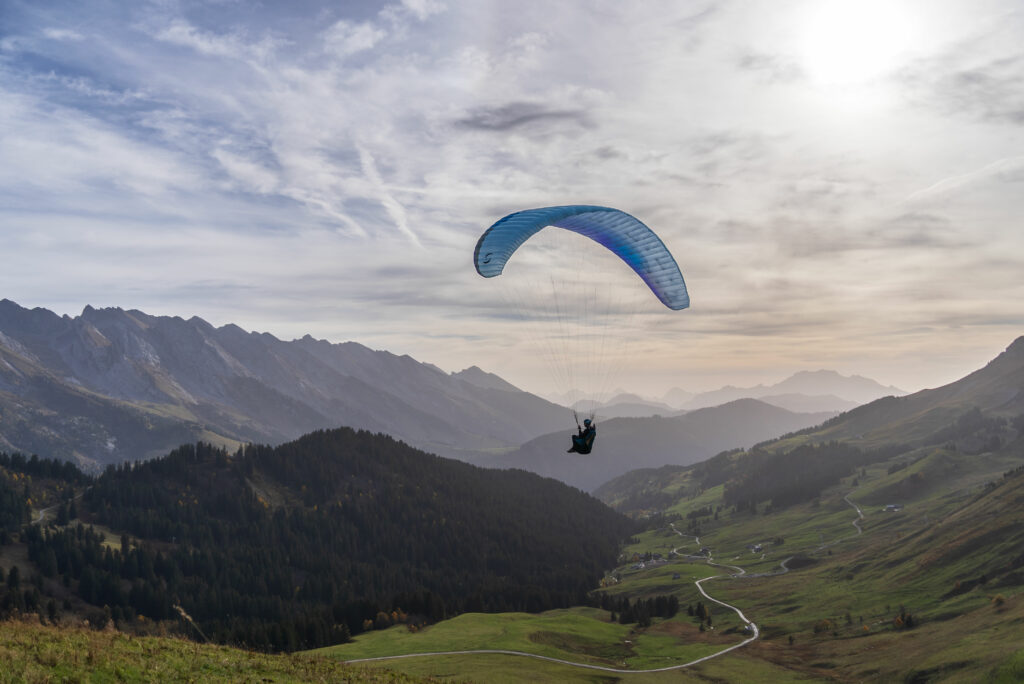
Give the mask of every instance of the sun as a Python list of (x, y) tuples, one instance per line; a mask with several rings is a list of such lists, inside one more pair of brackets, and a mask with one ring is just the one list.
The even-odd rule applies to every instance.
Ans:
[(855, 85), (867, 83), (893, 70), (910, 45), (914, 29), (905, 12), (895, 0), (815, 0), (809, 6), (802, 32), (801, 49), (803, 67), (814, 83), (821, 85)]

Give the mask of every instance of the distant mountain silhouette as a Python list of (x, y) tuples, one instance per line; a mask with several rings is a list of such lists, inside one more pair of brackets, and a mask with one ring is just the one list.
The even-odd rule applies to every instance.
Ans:
[[(884, 386), (873, 380), (859, 376), (845, 376), (830, 370), (801, 371), (774, 385), (759, 385), (747, 388), (728, 386), (712, 391), (697, 394), (682, 402), (669, 402), (680, 408), (690, 410), (718, 405), (741, 398), (753, 398), (795, 411), (842, 411), (884, 396), (907, 394), (894, 386)], [(684, 398), (686, 394), (677, 388), (666, 395), (665, 402), (671, 397), (678, 399)]]
[[(1024, 337), (1020, 337), (986, 366), (952, 383), (901, 397), (884, 397), (841, 414), (820, 425), (759, 444), (750, 450), (728, 450), (694, 465), (638, 468), (603, 484), (593, 494), (618, 510), (631, 511), (671, 507), (680, 497), (724, 483), (723, 504), (749, 511), (766, 502), (776, 509), (815, 499), (846, 477), (870, 465), (885, 478), (857, 494), (858, 501), (879, 506), (946, 495), (971, 503), (982, 499), (961, 496), (975, 486), (991, 492), (1000, 480), (1005, 484), (1016, 478), (1012, 496), (1003, 497), (1003, 503), (1019, 502), (1022, 485), (1020, 456), (1024, 449)], [(1010, 528), (1019, 537), (1020, 524), (997, 519), (999, 544), (1007, 543)], [(1006, 552), (997, 551), (1000, 568), (1015, 569), (1020, 562), (1006, 563)], [(1018, 515), (1019, 506), (1002, 511), (1002, 515)], [(966, 522), (957, 512), (945, 520)], [(970, 537), (962, 536), (954, 542), (958, 545)], [(945, 524), (925, 529), (942, 529)], [(990, 527), (991, 519), (981, 524)]]
[(681, 407), (686, 405), (696, 396), (695, 393), (688, 391), (678, 387), (674, 387), (665, 393), (662, 398), (662, 402), (674, 407)]
[(859, 402), (843, 399), (834, 395), (811, 395), (795, 393), (775, 394), (760, 396), (758, 400), (795, 412), (836, 411), (845, 411), (859, 406)]
[(41, 308), (30, 310), (4, 299), (0, 303), (0, 448), (75, 460), (86, 467), (152, 457), (186, 442), (200, 439), (226, 445), (242, 442), (280, 443), (316, 429), (343, 425), (387, 433), (428, 451), (457, 456), (481, 450), (511, 447), (566, 424), (566, 410), (476, 368), (449, 375), (434, 366), (351, 342), (335, 344), (308, 336), (288, 343), (266, 333), (247, 332), (234, 324), (216, 328), (200, 318), (153, 316), (134, 310), (85, 308), (79, 317), (60, 316)]
[(599, 423), (597, 440), (593, 453), (586, 455), (564, 453), (570, 444), (570, 431), (566, 430), (544, 435), (525, 444), (517, 450), (479, 462), (483, 465), (521, 468), (556, 479), (588, 491), (632, 469), (697, 463), (725, 449), (753, 446), (757, 442), (821, 423), (836, 414), (831, 412), (813, 413), (795, 413), (752, 399), (743, 399), (720, 406), (698, 410), (676, 417), (619, 418)]
[(1024, 336), (1018, 338), (1002, 353), (984, 367), (957, 381), (935, 389), (927, 389), (901, 397), (887, 397), (853, 409), (829, 421), (824, 428), (813, 433), (823, 439), (853, 439), (868, 444), (879, 444), (897, 439), (909, 443), (938, 439), (955, 421), (973, 416), (1012, 418), (1024, 414)]
[(596, 409), (595, 413), (597, 417), (603, 420), (622, 417), (634, 417), (673, 416), (685, 414), (685, 410), (675, 409), (664, 404), (642, 401), (637, 402), (631, 402), (611, 403)]
[(476, 366), (472, 366), (461, 371), (452, 374), (453, 377), (485, 389), (495, 389), (514, 392), (520, 392), (521, 390), (503, 379), (499, 376), (485, 371)]

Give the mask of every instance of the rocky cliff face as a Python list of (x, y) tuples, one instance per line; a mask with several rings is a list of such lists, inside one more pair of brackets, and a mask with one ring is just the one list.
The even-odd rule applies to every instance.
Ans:
[[(384, 432), (445, 456), (476, 450), (512, 446), (564, 425), (566, 412), (555, 405), (492, 377), (484, 384), (479, 373), (449, 375), (431, 365), (353, 343), (334, 344), (309, 337), (287, 342), (265, 333), (247, 332), (232, 324), (216, 328), (200, 318), (159, 317), (132, 310), (86, 308), (79, 317), (60, 316), (43, 309), (29, 310), (7, 300), (0, 301), (0, 448), (25, 450), (99, 464), (146, 457), (194, 437), (224, 442), (281, 442), (315, 429), (344, 425)], [(95, 438), (72, 440), (67, 421), (88, 427)], [(118, 426), (135, 425), (136, 438), (128, 439)], [(154, 430), (152, 445), (143, 438), (148, 428)]]

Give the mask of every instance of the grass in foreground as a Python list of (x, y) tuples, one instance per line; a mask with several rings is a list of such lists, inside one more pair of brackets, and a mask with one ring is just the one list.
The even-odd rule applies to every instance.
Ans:
[[(344, 660), (397, 654), (486, 649), (505, 649), (610, 667), (643, 669), (669, 666), (687, 662), (719, 650), (724, 646), (708, 643), (710, 639), (684, 638), (682, 631), (696, 633), (696, 627), (683, 631), (664, 628), (637, 632), (632, 626), (608, 622), (606, 611), (590, 608), (562, 609), (534, 615), (522, 613), (483, 614), (479, 613), (464, 614), (413, 633), (402, 627), (357, 636), (353, 643), (319, 649), (313, 653), (330, 655)], [(725, 645), (730, 645), (738, 639), (725, 639)]]
[(378, 663), (374, 667), (420, 676), (428, 676), (445, 682), (491, 684), (689, 684), (756, 682), (760, 684), (783, 684), (827, 681), (826, 677), (818, 677), (788, 670), (774, 664), (739, 655), (713, 660), (685, 669), (654, 673), (613, 673), (582, 669), (559, 664), (513, 656), (489, 654), (428, 657), (385, 661)]
[[(643, 629), (608, 622), (608, 612), (593, 608), (575, 608), (532, 615), (523, 613), (465, 614), (413, 633), (402, 627), (359, 635), (354, 642), (311, 652), (341, 659), (350, 659), (398, 654), (491, 649), (512, 650), (554, 657), (574, 662), (638, 670), (679, 665), (716, 652), (743, 639), (740, 634), (725, 634), (722, 628), (702, 634), (692, 620), (683, 615), (671, 620), (655, 619), (653, 626)], [(714, 661), (688, 669), (657, 673), (609, 673), (509, 655), (464, 653), (460, 654), (379, 661), (372, 666), (419, 675), (473, 682), (638, 682), (705, 681), (709, 670), (727, 674), (723, 681), (749, 681), (750, 672), (757, 672), (756, 681), (771, 682), (807, 681), (803, 675), (787, 672), (772, 664), (738, 659), (723, 667)]]
[(278, 655), (251, 652), (223, 646), (202, 645), (180, 639), (159, 637), (134, 637), (114, 631), (97, 632), (82, 628), (42, 626), (36, 621), (0, 621), (0, 682), (364, 682), (384, 684), (429, 681), (402, 673), (345, 665), (333, 659), (302, 654)]

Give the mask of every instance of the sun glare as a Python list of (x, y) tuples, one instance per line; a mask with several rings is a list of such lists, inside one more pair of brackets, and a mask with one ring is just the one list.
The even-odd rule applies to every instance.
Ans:
[(802, 48), (803, 66), (814, 82), (823, 85), (853, 85), (865, 83), (892, 70), (911, 43), (913, 26), (897, 3), (883, 0), (817, 0), (811, 4), (803, 31)]

